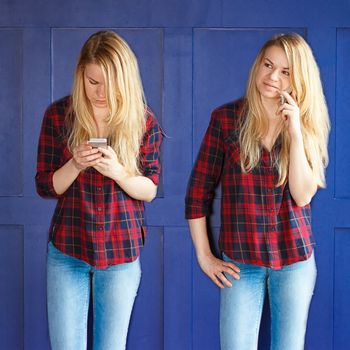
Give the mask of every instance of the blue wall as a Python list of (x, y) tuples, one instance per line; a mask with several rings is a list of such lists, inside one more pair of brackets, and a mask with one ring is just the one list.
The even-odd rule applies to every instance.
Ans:
[[(73, 69), (79, 49), (90, 33), (102, 28), (113, 28), (129, 42), (138, 56), (147, 98), (169, 137), (164, 143), (162, 181), (157, 199), (146, 208), (150, 232), (142, 255), (143, 277), (131, 324), (128, 346), (130, 350), (219, 350), (218, 329), (219, 291), (203, 274), (197, 265), (183, 211), (183, 199), (189, 174), (212, 109), (219, 105), (242, 95), (250, 65), (261, 43), (276, 32), (296, 31), (306, 37), (313, 49), (321, 70), (332, 123), (330, 146), (330, 163), (327, 174), (328, 188), (318, 193), (313, 202), (313, 223), (317, 246), (318, 279), (310, 314), (306, 348), (312, 350), (346, 350), (350, 341), (349, 323), (350, 311), (350, 214), (350, 155), (349, 148), (350, 120), (349, 115), (350, 87), (350, 0), (288, 0), (151, 0), (65, 0), (57, 1), (19, 0), (0, 0), (0, 161), (0, 350), (32, 349), (36, 350), (49, 349), (45, 297), (45, 260), (47, 232), (55, 202), (40, 199), (35, 192), (34, 182), (37, 140), (44, 110), (51, 101), (70, 92)], [(268, 349), (269, 316), (265, 312), (259, 350)], [(212, 222), (214, 240), (219, 234), (218, 200), (216, 200)]]

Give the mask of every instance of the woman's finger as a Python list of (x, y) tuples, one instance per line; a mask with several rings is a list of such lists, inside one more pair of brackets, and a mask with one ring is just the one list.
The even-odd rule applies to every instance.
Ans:
[(225, 273), (219, 272), (221, 273), (218, 273), (217, 277), (221, 282), (222, 283), (226, 286), (228, 287), (232, 287), (232, 284), (227, 278), (224, 274)]
[(238, 273), (240, 272), (240, 268), (236, 265), (230, 262), (228, 262), (224, 261), (223, 264), (224, 266), (228, 267), (234, 271)]
[(220, 279), (214, 274), (211, 276), (209, 276), (214, 283), (220, 288), (223, 289), (224, 287), (224, 286)]
[(238, 280), (240, 279), (240, 275), (236, 272), (233, 270), (229, 268), (224, 268), (222, 272), (225, 273), (229, 274), (231, 276), (235, 279)]
[(296, 107), (289, 104), (285, 103), (286, 104), (282, 104), (281, 107), (280, 105), (277, 111), (277, 115), (278, 114), (284, 110), (293, 111), (297, 110), (294, 108)]
[(112, 158), (115, 153), (113, 149), (109, 146), (107, 147), (109, 148), (102, 148), (100, 147), (98, 148), (99, 152), (100, 152), (105, 156), (103, 157)]
[(82, 144), (81, 144), (75, 147), (74, 150), (78, 151), (77, 152), (90, 150), (94, 148), (92, 146), (87, 144), (88, 143), (84, 143)]
[(280, 95), (283, 95), (288, 103), (288, 104), (292, 105), (297, 106), (297, 103), (296, 102), (291, 95), (284, 91), (279, 92), (282, 94)]
[(86, 157), (91, 155), (100, 153), (98, 149), (99, 148), (90, 148), (92, 149), (87, 149), (78, 151), (77, 154), (80, 157)]

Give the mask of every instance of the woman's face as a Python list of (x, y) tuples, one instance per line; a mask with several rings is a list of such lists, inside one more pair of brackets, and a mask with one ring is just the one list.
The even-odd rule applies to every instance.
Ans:
[(94, 111), (97, 109), (107, 109), (107, 103), (105, 86), (105, 82), (102, 70), (100, 66), (96, 64), (92, 63), (86, 65), (84, 71), (84, 83), (85, 91), (86, 95), (90, 102)]
[(280, 95), (280, 91), (284, 90), (288, 90), (290, 86), (290, 78), (289, 65), (287, 57), (284, 51), (281, 47), (275, 46), (271, 46), (266, 49), (264, 56), (257, 73), (256, 78), (256, 86), (260, 94), (263, 99), (277, 99)]

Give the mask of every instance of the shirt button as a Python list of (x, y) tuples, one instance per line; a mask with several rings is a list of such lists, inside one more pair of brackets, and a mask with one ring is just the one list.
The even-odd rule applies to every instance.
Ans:
[(101, 209), (103, 208), (99, 207), (96, 209), (100, 212), (103, 210)]
[(269, 187), (267, 190), (268, 193), (271, 193), (272, 191), (271, 187), (270, 189)]
[(102, 191), (102, 187), (97, 187), (97, 191)]
[(103, 229), (103, 227), (101, 226), (99, 226), (99, 230), (102, 231)]

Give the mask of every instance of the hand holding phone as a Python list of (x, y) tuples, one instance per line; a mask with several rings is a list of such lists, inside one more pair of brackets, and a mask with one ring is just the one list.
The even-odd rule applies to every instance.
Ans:
[[(283, 105), (286, 101), (286, 99), (284, 95), (282, 93), (280, 96), (280, 105)], [(289, 87), (285, 90), (283, 91), (289, 94), (293, 93), (292, 92), (292, 91), (291, 87)]]
[(281, 94), (280, 97), (280, 105), (283, 105), (284, 104), (286, 100), (285, 96)]

